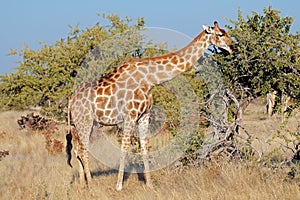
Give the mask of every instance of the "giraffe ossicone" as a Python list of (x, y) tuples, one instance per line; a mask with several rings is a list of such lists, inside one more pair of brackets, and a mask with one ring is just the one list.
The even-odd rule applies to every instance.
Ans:
[[(99, 126), (110, 126), (123, 123), (123, 131), (121, 145), (117, 185), (117, 191), (122, 189), (125, 165), (125, 159), (130, 143), (130, 139), (133, 128), (137, 126), (139, 134), (142, 158), (143, 160), (146, 184), (152, 188), (151, 178), (149, 173), (150, 169), (149, 163), (148, 142), (147, 138), (149, 129), (149, 123), (150, 113), (153, 103), (153, 98), (150, 90), (156, 85), (166, 82), (176, 77), (191, 68), (204, 53), (209, 46), (213, 45), (226, 50), (230, 53), (233, 53), (232, 46), (232, 41), (229, 35), (222, 29), (220, 29), (216, 21), (213, 27), (203, 26), (203, 31), (186, 46), (176, 52), (160, 56), (149, 58), (132, 58), (125, 61), (111, 73), (96, 80), (84, 83), (79, 86), (69, 100), (68, 117), (70, 128), (68, 135), (67, 146), (70, 147), (72, 138), (76, 141), (75, 152), (79, 165), (79, 172), (80, 180), (84, 185), (86, 176), (87, 185), (91, 183), (91, 175), (88, 162), (89, 138), (96, 121)], [(71, 148), (67, 148), (68, 158), (69, 165), (71, 158)]]

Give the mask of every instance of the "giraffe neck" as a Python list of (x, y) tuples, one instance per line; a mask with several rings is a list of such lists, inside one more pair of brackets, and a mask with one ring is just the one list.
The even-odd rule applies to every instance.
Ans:
[(124, 88), (122, 87), (134, 89), (141, 88), (145, 88), (145, 90), (150, 90), (154, 86), (170, 80), (174, 78), (178, 75), (186, 71), (190, 68), (196, 63), (198, 59), (202, 57), (205, 51), (208, 47), (210, 45), (209, 41), (210, 39), (208, 35), (203, 31), (190, 43), (185, 47), (173, 53), (161, 56), (150, 58), (132, 58), (126, 61), (119, 67), (107, 77), (103, 79), (118, 83), (119, 87)]
[(183, 72), (187, 70), (192, 66), (196, 64), (198, 60), (202, 57), (204, 53), (210, 44), (209, 41), (210, 40), (209, 35), (206, 34), (204, 30), (203, 32), (198, 35), (194, 40), (185, 47), (175, 52), (176, 55), (180, 57), (180, 62), (176, 65), (184, 64), (184, 68), (180, 67), (177, 69)]
[[(157, 85), (170, 80), (174, 78), (178, 75), (186, 71), (190, 68), (197, 63), (197, 62), (203, 55), (205, 51), (208, 47), (210, 45), (209, 41), (209, 37), (204, 31), (198, 35), (194, 40), (185, 47), (173, 53), (168, 54), (163, 56), (146, 59), (144, 60), (147, 61), (139, 66), (141, 67), (147, 68), (148, 72), (146, 76), (151, 85)], [(139, 64), (137, 62), (137, 67)]]

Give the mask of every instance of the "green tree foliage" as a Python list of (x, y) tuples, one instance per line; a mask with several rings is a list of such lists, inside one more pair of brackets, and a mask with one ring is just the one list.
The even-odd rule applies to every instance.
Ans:
[[(167, 49), (166, 45), (160, 44), (153, 44), (147, 41), (140, 31), (144, 28), (144, 18), (139, 18), (135, 23), (129, 18), (122, 19), (117, 15), (101, 15), (108, 23), (108, 25), (101, 25), (98, 23), (91, 27), (84, 30), (79, 30), (78, 26), (72, 27), (67, 37), (56, 42), (50, 45), (44, 44), (40, 49), (36, 50), (27, 47), (19, 51), (13, 50), (10, 54), (19, 54), (23, 60), (16, 69), (16, 73), (5, 75), (1, 77), (0, 87), (1, 93), (0, 105), (2, 109), (25, 109), (32, 107), (40, 106), (44, 114), (63, 120), (66, 116), (67, 101), (74, 89), (83, 82), (93, 80), (112, 71), (116, 67), (117, 67), (126, 59), (132, 57), (150, 57), (167, 53)], [(153, 90), (156, 104), (163, 106), (168, 115), (168, 122), (169, 126), (174, 127), (178, 123), (179, 107), (173, 92), (160, 86)]]
[(300, 53), (299, 43), (300, 37), (300, 33), (292, 34), (290, 30), (294, 19), (290, 17), (280, 17), (280, 12), (269, 7), (263, 10), (263, 15), (252, 11), (252, 16), (243, 17), (241, 11), (238, 11), (238, 21), (230, 20), (234, 27), (228, 26), (229, 34), (235, 39), (235, 54), (232, 56), (215, 55), (214, 58), (220, 65), (227, 83), (236, 93), (239, 96), (243, 99), (250, 96), (254, 98), (265, 94), (269, 92), (276, 91), (279, 96), (284, 94), (297, 99), (300, 99), (300, 67), (299, 63)]
[[(294, 19), (290, 17), (281, 17), (280, 12), (269, 7), (264, 9), (262, 14), (252, 11), (252, 15), (248, 15), (244, 18), (240, 10), (238, 12), (238, 20), (228, 20), (233, 26), (227, 26), (228, 33), (234, 40), (234, 45), (235, 53), (229, 56), (227, 52), (220, 51), (216, 49), (212, 50), (213, 54), (207, 57), (209, 61), (214, 60), (211, 64), (203, 63), (199, 71), (200, 76), (205, 79), (210, 94), (202, 96), (209, 102), (215, 93), (214, 101), (209, 104), (209, 109), (203, 108), (201, 113), (208, 118), (213, 128), (214, 134), (224, 138), (227, 144), (214, 139), (210, 143), (209, 133), (206, 133), (205, 140), (201, 134), (201, 130), (192, 136), (183, 162), (190, 162), (190, 160), (197, 160), (198, 157), (203, 155), (204, 147), (208, 146), (210, 150), (209, 154), (220, 150), (220, 146), (213, 144), (222, 144), (221, 147), (233, 143), (223, 136), (223, 127), (230, 127), (231, 122), (238, 118), (237, 105), (233, 100), (223, 94), (227, 87), (235, 97), (241, 100), (239, 106), (247, 105), (246, 101), (265, 95), (269, 92), (276, 91), (279, 98), (283, 95), (287, 95), (296, 99), (294, 107), (299, 106), (300, 90), (300, 67), (299, 63), (300, 53), (299, 43), (300, 37), (299, 33), (292, 34), (290, 30)], [(243, 153), (244, 145), (237, 146), (238, 140), (231, 138), (235, 142), (234, 147), (240, 155), (245, 155), (248, 150)], [(226, 106), (227, 113), (222, 110), (222, 105)], [(205, 90), (205, 87), (203, 86), (196, 91)], [(234, 128), (232, 132), (237, 131)], [(279, 102), (276, 106), (280, 106)]]
[[(67, 99), (70, 95), (74, 87), (75, 78), (82, 69), (87, 59), (93, 50), (101, 45), (101, 49), (109, 49), (108, 44), (105, 44), (105, 41), (115, 39), (114, 37), (125, 32), (142, 29), (144, 25), (144, 21), (141, 17), (134, 24), (130, 18), (122, 19), (117, 15), (101, 16), (108, 21), (108, 25), (101, 25), (98, 23), (91, 27), (84, 30), (79, 30), (78, 25), (74, 28), (70, 27), (71, 29), (67, 37), (56, 42), (51, 45), (43, 44), (41, 48), (37, 50), (32, 49), (28, 46), (18, 53), (23, 59), (16, 68), (17, 72), (1, 76), (0, 88), (1, 92), (0, 105), (2, 109), (25, 109), (31, 106), (41, 106), (44, 113), (57, 117), (65, 117), (62, 115), (67, 103)], [(137, 36), (133, 37), (126, 40), (135, 43), (140, 42), (142, 38)], [(117, 66), (126, 56), (126, 55), (116, 61), (111, 63), (110, 69)], [(10, 54), (17, 54), (17, 50), (13, 50)]]

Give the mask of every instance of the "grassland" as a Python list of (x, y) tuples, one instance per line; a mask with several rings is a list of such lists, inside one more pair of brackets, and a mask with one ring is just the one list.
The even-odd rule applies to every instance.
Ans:
[[(300, 181), (287, 179), (287, 169), (277, 170), (276, 173), (268, 168), (250, 162), (240, 161), (217, 160), (198, 167), (180, 168), (170, 167), (151, 173), (154, 183), (154, 190), (148, 189), (136, 174), (129, 174), (124, 184), (124, 189), (118, 193), (115, 189), (117, 175), (116, 171), (106, 167), (92, 158), (90, 162), (93, 176), (93, 184), (89, 189), (83, 188), (78, 184), (77, 166), (73, 159), (74, 168), (70, 168), (67, 164), (65, 153), (49, 154), (45, 147), (45, 138), (38, 133), (26, 130), (19, 130), (16, 121), (23, 113), (13, 111), (0, 113), (0, 151), (5, 150), (9, 151), (9, 155), (0, 158), (0, 199), (186, 199), (282, 199), (300, 199)], [(258, 102), (249, 107), (245, 112), (243, 124), (251, 133), (255, 133), (257, 138), (261, 138), (255, 144), (260, 151), (267, 152), (269, 147), (266, 142), (280, 127), (280, 119), (276, 116), (270, 119), (265, 118), (262, 105)], [(65, 128), (60, 127), (56, 132), (56, 138), (65, 141)], [(292, 130), (296, 128), (300, 118), (295, 115), (291, 119), (289, 127)]]

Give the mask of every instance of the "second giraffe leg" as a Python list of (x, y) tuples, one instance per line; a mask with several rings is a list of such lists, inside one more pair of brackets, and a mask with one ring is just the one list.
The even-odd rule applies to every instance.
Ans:
[(86, 146), (81, 144), (79, 144), (79, 148), (78, 150), (77, 157), (79, 164), (79, 170), (80, 180), (81, 184), (84, 184), (85, 180), (84, 174), (85, 174), (87, 181), (88, 186), (90, 186), (92, 182), (91, 179), (91, 175), (89, 167), (88, 158), (88, 151)]
[(130, 144), (130, 138), (131, 134), (132, 126), (127, 126), (125, 125), (122, 138), (121, 149), (120, 163), (119, 168), (117, 184), (116, 188), (118, 191), (122, 189), (124, 173), (125, 163), (125, 159), (127, 152), (128, 149)]
[(148, 145), (148, 141), (147, 137), (149, 133), (149, 123), (150, 113), (146, 113), (140, 118), (139, 123), (138, 129), (139, 129), (140, 138), (141, 152), (143, 156), (144, 169), (144, 173), (146, 181), (147, 186), (151, 188), (153, 188), (151, 179), (150, 174), (149, 159), (148, 150), (149, 152)]
[(78, 162), (78, 168), (79, 174), (80, 184), (83, 186), (85, 186), (84, 169), (84, 166), (81, 158), (83, 153), (81, 149), (81, 145), (82, 144), (78, 143), (74, 151)]
[(91, 175), (89, 167), (88, 148), (89, 143), (90, 127), (88, 126), (84, 126), (86, 127), (80, 127), (79, 129), (79, 133), (81, 133), (81, 135), (78, 135), (79, 142), (78, 140), (77, 156), (76, 154), (79, 164), (79, 169), (80, 181), (83, 185), (84, 183), (86, 178), (88, 186), (90, 186), (92, 182), (91, 177)]

